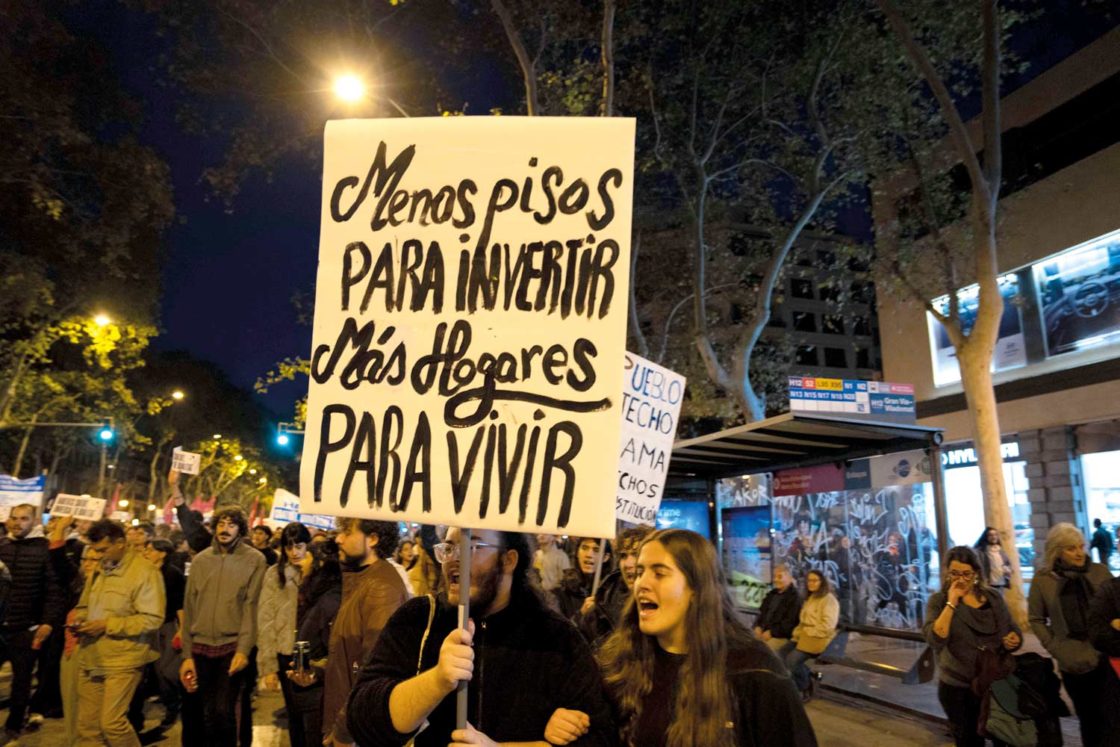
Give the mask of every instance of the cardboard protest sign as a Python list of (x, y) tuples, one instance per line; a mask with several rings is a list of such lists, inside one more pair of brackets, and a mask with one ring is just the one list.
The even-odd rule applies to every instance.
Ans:
[(103, 517), (106, 500), (85, 495), (58, 494), (52, 504), (51, 511), (51, 516), (71, 516), (79, 520), (97, 521)]
[(45, 487), (45, 476), (20, 480), (7, 475), (0, 474), (0, 521), (7, 521), (12, 507), (23, 504), (29, 504), (35, 506), (37, 510), (42, 509)]
[(183, 450), (179, 447), (174, 447), (172, 454), (172, 464), (171, 469), (179, 472), (183, 474), (196, 475), (200, 472), (201, 455), (198, 453), (188, 452)]
[(616, 477), (620, 406), (617, 377), (624, 355), (633, 179), (634, 120), (502, 117), (330, 121), (326, 128), (321, 237), (301, 488), (303, 511), (507, 530), (611, 536), (614, 518), (609, 496)]
[(624, 522), (653, 526), (661, 502), (687, 379), (672, 371), (632, 353), (626, 353), (623, 374), (622, 429), (617, 481), (616, 517)]
[(324, 531), (328, 531), (334, 528), (334, 517), (327, 515), (320, 515), (301, 513), (299, 497), (282, 489), (278, 489), (274, 495), (270, 513), (267, 523), (275, 529), (280, 528), (295, 521)]

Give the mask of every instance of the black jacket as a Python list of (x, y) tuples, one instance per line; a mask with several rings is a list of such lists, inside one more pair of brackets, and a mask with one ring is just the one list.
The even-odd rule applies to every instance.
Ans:
[(67, 593), (59, 581), (50, 559), (49, 542), (45, 537), (30, 537), (22, 539), (6, 538), (0, 541), (0, 559), (7, 567), (11, 575), (12, 581), (4, 627), (9, 630), (22, 630), (38, 624), (48, 624), (57, 629), (63, 624), (66, 614)]
[(774, 588), (765, 596), (761, 605), (760, 613), (755, 625), (765, 631), (769, 631), (772, 637), (786, 639), (790, 638), (794, 629), (798, 625), (802, 602), (796, 588), (791, 584), (783, 593)]
[(591, 596), (591, 588), (593, 581), (593, 576), (586, 576), (576, 568), (570, 568), (565, 570), (559, 585), (551, 591), (563, 616), (574, 622), (578, 621), (582, 606), (587, 597)]
[(197, 554), (212, 546), (213, 534), (206, 528), (192, 509), (185, 503), (176, 507), (176, 515), (185, 537), (191, 550)]
[(624, 580), (620, 571), (616, 570), (603, 579), (595, 595), (596, 603), (588, 614), (579, 614), (577, 609), (577, 626), (588, 642), (596, 649), (613, 631), (617, 625), (625, 604), (631, 593)]
[[(591, 717), (591, 731), (573, 745), (616, 745), (617, 735), (603, 691), (598, 667), (586, 642), (569, 622), (544, 606), (531, 592), (516, 592), (507, 608), (476, 622), (474, 679), (469, 684), (468, 721), (495, 742), (543, 740), (545, 726), (554, 711), (561, 707), (583, 711)], [(352, 692), (347, 710), (350, 734), (362, 746), (404, 745), (412, 735), (398, 733), (393, 727), (389, 710), (390, 693), (398, 683), (417, 675), (417, 660), (429, 613), (429, 598), (421, 597), (408, 601), (390, 618)], [(429, 714), (429, 726), (416, 736), (416, 747), (446, 747), (455, 723), (456, 697), (453, 692)], [(436, 666), (443, 641), (457, 625), (458, 608), (440, 602), (423, 653), (421, 670), (425, 671)]]
[(1111, 627), (1111, 620), (1120, 618), (1120, 577), (1116, 577), (1100, 585), (1090, 604), (1088, 623), (1090, 641), (1096, 649), (1110, 657), (1120, 657), (1120, 632)]

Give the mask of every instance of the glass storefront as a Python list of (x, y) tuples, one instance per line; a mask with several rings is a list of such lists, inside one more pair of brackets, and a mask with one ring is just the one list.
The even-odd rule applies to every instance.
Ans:
[[(1115, 543), (1117, 539), (1116, 531), (1120, 523), (1120, 470), (1116, 469), (1117, 460), (1120, 459), (1120, 451), (1113, 451), (1081, 455), (1082, 476), (1085, 489), (1088, 524), (1092, 533), (1094, 520), (1099, 518), (1106, 529), (1111, 533)], [(1111, 568), (1114, 574), (1120, 571), (1120, 553), (1114, 552), (1111, 561)]]

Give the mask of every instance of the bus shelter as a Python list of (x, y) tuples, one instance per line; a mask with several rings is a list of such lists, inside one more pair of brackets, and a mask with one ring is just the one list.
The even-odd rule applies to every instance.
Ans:
[[(841, 603), (841, 631), (820, 660), (898, 678), (909, 684), (929, 682), (933, 675), (933, 657), (919, 634), (930, 589), (939, 584), (939, 562), (949, 547), (940, 447), (943, 436), (938, 428), (825, 414), (793, 412), (674, 444), (663, 507), (682, 497), (707, 500), (710, 535), (717, 544), (735, 603), (748, 614), (756, 610), (771, 583), (774, 566), (786, 565), (799, 584), (809, 569), (822, 570)], [(866, 655), (876, 647), (848, 647), (854, 633), (859, 640), (909, 641), (909, 657)]]

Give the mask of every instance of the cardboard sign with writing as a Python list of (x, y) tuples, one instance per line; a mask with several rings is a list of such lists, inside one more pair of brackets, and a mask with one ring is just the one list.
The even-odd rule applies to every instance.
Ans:
[(616, 118), (502, 117), (333, 121), (326, 128), (321, 231), (307, 420), (300, 489), (305, 512), (506, 530), (613, 536), (614, 511), (609, 499), (616, 478), (621, 400), (617, 378), (624, 356), (632, 205), (634, 120)]
[(267, 521), (269, 525), (275, 529), (280, 528), (290, 523), (296, 522), (325, 531), (329, 531), (334, 528), (334, 520), (333, 516), (301, 513), (299, 497), (283, 489), (278, 489), (274, 495), (269, 517)]
[(0, 521), (7, 521), (12, 507), (24, 504), (34, 505), (38, 511), (42, 506), (44, 495), (46, 478), (42, 476), (26, 479), (19, 479), (6, 475), (0, 474)]
[(632, 353), (627, 353), (625, 359), (623, 388), (622, 431), (616, 499), (616, 517), (625, 522), (653, 526), (661, 502), (686, 383), (685, 377)]
[(51, 516), (71, 516), (78, 520), (98, 521), (103, 517), (106, 500), (85, 495), (58, 494), (55, 499), (51, 508)]
[(198, 453), (188, 452), (183, 450), (179, 447), (174, 447), (172, 454), (172, 470), (176, 470), (183, 474), (196, 475), (200, 472), (201, 455)]

